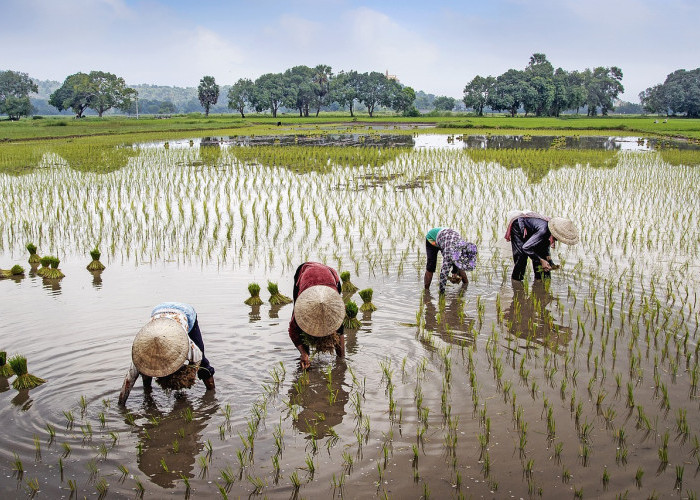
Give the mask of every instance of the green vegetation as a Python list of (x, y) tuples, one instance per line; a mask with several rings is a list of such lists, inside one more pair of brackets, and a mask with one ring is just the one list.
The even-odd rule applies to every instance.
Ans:
[(31, 389), (43, 384), (45, 380), (28, 373), (26, 356), (16, 355), (11, 357), (8, 362), (17, 377), (13, 382), (13, 387), (18, 390), (27, 389)]

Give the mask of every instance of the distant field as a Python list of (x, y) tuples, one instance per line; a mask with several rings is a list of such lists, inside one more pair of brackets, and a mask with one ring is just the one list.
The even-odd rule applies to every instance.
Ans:
[[(406, 118), (389, 115), (375, 115), (372, 119), (363, 114), (353, 118), (346, 114), (322, 114), (318, 117), (303, 118), (293, 115), (283, 115), (273, 118), (268, 115), (248, 115), (244, 120), (237, 115), (204, 115), (190, 114), (161, 119), (150, 117), (133, 118), (117, 117), (72, 119), (64, 116), (35, 119), (24, 119), (17, 122), (0, 121), (0, 142), (55, 139), (91, 136), (123, 136), (123, 140), (129, 140), (130, 135), (152, 134), (163, 139), (190, 136), (192, 132), (230, 135), (272, 133), (295, 133), (300, 129), (307, 133), (322, 132), (329, 127), (335, 128), (343, 124), (349, 127), (374, 127), (379, 133), (383, 130), (420, 132), (421, 128), (407, 127), (408, 124), (435, 126), (439, 132), (449, 133), (466, 131), (474, 133), (502, 130), (511, 133), (550, 134), (554, 131), (561, 135), (584, 134), (655, 135), (687, 138), (700, 140), (700, 120), (677, 118), (664, 119), (652, 117), (590, 117), (571, 115), (559, 118), (514, 117), (496, 116), (474, 117), (465, 114), (439, 117)], [(279, 121), (283, 127), (276, 126)]]

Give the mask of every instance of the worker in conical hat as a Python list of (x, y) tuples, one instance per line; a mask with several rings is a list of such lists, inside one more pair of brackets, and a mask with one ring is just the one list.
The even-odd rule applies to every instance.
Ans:
[(150, 320), (143, 326), (134, 339), (132, 346), (132, 361), (131, 366), (124, 380), (118, 401), (120, 405), (124, 405), (139, 375), (141, 374), (146, 391), (151, 389), (152, 379), (165, 380), (185, 370), (193, 374), (189, 385), (185, 382), (183, 387), (190, 387), (194, 382), (194, 374), (202, 380), (208, 390), (215, 389), (214, 376), (215, 371), (204, 354), (204, 346), (195, 311), (191, 305), (177, 302), (166, 302), (158, 305), (152, 310)]

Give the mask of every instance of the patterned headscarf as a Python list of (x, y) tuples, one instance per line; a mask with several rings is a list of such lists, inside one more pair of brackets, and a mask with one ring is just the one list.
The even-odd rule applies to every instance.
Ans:
[(466, 271), (470, 271), (474, 269), (476, 264), (476, 259), (478, 251), (477, 247), (474, 243), (461, 241), (457, 248), (452, 255), (452, 259), (458, 269)]

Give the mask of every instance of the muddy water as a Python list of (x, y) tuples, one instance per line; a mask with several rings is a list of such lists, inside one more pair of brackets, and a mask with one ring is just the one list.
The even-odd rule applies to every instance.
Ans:
[[(664, 166), (651, 156), (625, 155), (615, 169), (602, 171), (581, 166), (551, 172), (541, 185), (528, 185), (522, 172), (473, 163), (456, 152), (417, 153), (380, 168), (297, 176), (279, 169), (238, 165), (231, 157), (214, 166), (188, 167), (188, 153), (147, 154), (129, 168), (106, 176), (78, 175), (51, 166), (32, 177), (2, 179), (3, 196), (52, 182), (55, 197), (32, 198), (32, 207), (3, 206), (1, 267), (26, 262), (25, 242), (34, 240), (42, 251), (60, 255), (65, 279), (51, 283), (27, 272), (23, 279), (0, 281), (1, 349), (27, 355), (29, 371), (49, 381), (31, 391), (17, 391), (0, 379), (0, 489), (5, 497), (23, 496), (36, 487), (41, 497), (102, 496), (197, 496), (331, 497), (362, 498), (372, 496), (488, 497), (641, 495), (651, 491), (667, 496), (697, 492), (699, 422), (697, 393), (699, 257), (696, 207), (700, 177), (696, 168)], [(376, 312), (359, 316), (363, 327), (347, 334), (347, 359), (318, 354), (307, 375), (302, 374), (286, 330), (293, 306), (250, 308), (243, 303), (250, 283), (272, 281), (290, 296), (295, 265), (310, 258), (349, 271), (358, 288), (373, 287)], [(138, 382), (123, 410), (115, 399), (128, 365), (131, 341), (156, 302), (181, 300), (196, 306), (208, 357), (216, 368), (216, 393), (206, 393), (200, 383), (189, 391), (168, 394), (156, 387), (146, 395)], [(581, 228), (582, 245), (555, 249), (555, 260), (563, 264), (548, 286), (511, 283), (507, 245), (501, 241), (504, 214), (514, 206), (573, 216)], [(424, 232), (435, 224), (451, 225), (480, 246), (479, 264), (465, 290), (452, 284), (441, 301), (434, 280), (431, 293), (423, 294)], [(105, 271), (95, 276), (84, 269), (100, 228)], [(354, 189), (371, 175), (382, 180), (362, 190)], [(165, 231), (169, 202), (174, 231)], [(414, 178), (431, 180), (401, 188)], [(178, 197), (187, 200), (180, 216)], [(15, 453), (25, 472), (18, 473)]]

